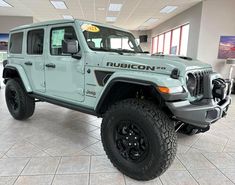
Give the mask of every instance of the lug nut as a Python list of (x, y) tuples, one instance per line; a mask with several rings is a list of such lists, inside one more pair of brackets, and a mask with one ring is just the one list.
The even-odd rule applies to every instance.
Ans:
[(129, 143), (129, 146), (131, 146), (131, 143)]
[(126, 137), (126, 140), (130, 139), (128, 138), (130, 137)]
[(133, 138), (136, 140), (137, 140), (137, 137)]
[(134, 143), (134, 147), (135, 146), (138, 144)]

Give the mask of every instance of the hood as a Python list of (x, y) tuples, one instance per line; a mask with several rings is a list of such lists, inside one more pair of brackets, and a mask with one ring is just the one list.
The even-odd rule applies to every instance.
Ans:
[(127, 54), (121, 55), (114, 53), (116, 54), (109, 54), (104, 57), (102, 63), (104, 67), (125, 69), (143, 71), (148, 72), (152, 72), (164, 74), (171, 74), (172, 70), (176, 68), (180, 70), (180, 74), (183, 75), (188, 71), (193, 70), (207, 69), (211, 69), (211, 65), (195, 60), (184, 59), (178, 56), (166, 56), (168, 55), (160, 56), (154, 56), (142, 54)]

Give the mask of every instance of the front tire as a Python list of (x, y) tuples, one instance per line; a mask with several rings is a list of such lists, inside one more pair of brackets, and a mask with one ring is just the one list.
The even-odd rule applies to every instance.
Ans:
[(5, 94), (5, 98), (8, 109), (12, 116), (17, 120), (24, 120), (32, 116), (34, 112), (35, 108), (35, 103), (33, 98), (29, 97), (27, 93), (23, 88), (21, 84), (20, 80), (16, 79), (11, 79), (7, 81), (6, 85)]
[(151, 180), (165, 172), (175, 158), (177, 145), (176, 142), (176, 135), (173, 122), (154, 104), (143, 100), (129, 99), (117, 103), (110, 107), (110, 108), (106, 113), (102, 122), (101, 129), (101, 136), (104, 148), (107, 155), (115, 167), (116, 167), (123, 173), (128, 176), (137, 180)]

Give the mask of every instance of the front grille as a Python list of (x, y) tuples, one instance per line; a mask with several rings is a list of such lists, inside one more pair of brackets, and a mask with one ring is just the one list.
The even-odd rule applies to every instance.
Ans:
[(203, 95), (204, 91), (204, 82), (205, 76), (206, 76), (212, 73), (212, 71), (211, 70), (207, 70), (205, 71), (198, 71), (193, 73), (196, 79), (196, 87), (192, 93), (192, 96), (196, 96), (195, 97)]

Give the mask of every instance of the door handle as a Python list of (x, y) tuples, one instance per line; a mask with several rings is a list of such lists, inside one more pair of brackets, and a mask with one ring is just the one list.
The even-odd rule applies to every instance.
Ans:
[(44, 65), (49, 68), (55, 68), (57, 66), (55, 64), (51, 63)]
[(30, 66), (32, 65), (32, 62), (28, 61), (29, 62), (25, 62), (24, 64)]

